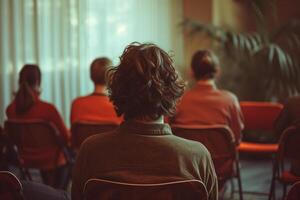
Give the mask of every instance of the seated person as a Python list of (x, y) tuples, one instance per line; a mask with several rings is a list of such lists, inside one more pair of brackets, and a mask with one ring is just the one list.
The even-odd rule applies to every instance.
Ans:
[(178, 100), (182, 95), (184, 91), (184, 83), (178, 76), (173, 66), (172, 60), (166, 52), (153, 44), (143, 44), (133, 43), (126, 48), (120, 58), (120, 65), (109, 70), (109, 82), (108, 84), (109, 96), (115, 107), (117, 114), (124, 117), (124, 122), (122, 122), (119, 128), (113, 131), (92, 136), (85, 141), (81, 147), (73, 170), (72, 199), (83, 199), (83, 191), (85, 182), (91, 178), (98, 178), (116, 181), (135, 183), (156, 183), (169, 181), (194, 179), (201, 180), (206, 186), (210, 200), (217, 199), (218, 195), (217, 179), (211, 157), (208, 151), (201, 143), (184, 139), (173, 135), (169, 125), (163, 123), (163, 115), (173, 115)]
[(112, 105), (107, 96), (105, 92), (105, 75), (107, 68), (111, 65), (111, 61), (107, 58), (103, 57), (104, 58), (98, 58), (93, 61), (90, 68), (90, 77), (94, 84), (94, 88), (95, 88), (93, 93), (87, 96), (79, 97), (73, 101), (71, 108), (71, 124), (77, 121), (84, 121), (107, 122), (112, 122), (118, 124), (121, 122), (121, 118), (118, 118)]
[[(33, 119), (39, 119), (51, 122), (56, 126), (59, 131), (61, 135), (62, 141), (67, 145), (70, 140), (70, 135), (60, 115), (54, 105), (43, 101), (39, 97), (40, 93), (41, 73), (39, 67), (36, 65), (26, 64), (21, 70), (19, 76), (19, 88), (12, 103), (7, 107), (6, 112), (8, 119), (18, 119), (22, 120)], [(67, 162), (63, 159), (58, 160), (62, 167), (54, 171), (50, 170), (44, 171), (41, 174), (43, 178), (45, 183), (49, 184), (55, 187), (60, 187), (61, 182), (60, 178), (66, 169), (62, 166)]]
[(300, 96), (294, 96), (296, 97), (289, 98), (285, 104), (284, 103), (284, 107), (278, 117), (275, 122), (274, 127), (275, 132), (276, 140), (279, 141), (280, 137), (284, 130), (285, 129), (292, 125), (300, 125)]
[[(290, 126), (294, 125), (300, 127), (300, 96), (296, 96), (288, 99), (286, 103), (285, 102), (284, 107), (275, 122), (274, 126), (276, 141), (279, 141), (282, 134), (284, 130)], [(291, 170), (295, 175), (300, 176), (300, 162), (297, 160), (293, 160), (291, 164)]]
[(219, 65), (217, 57), (212, 52), (204, 50), (199, 50), (194, 55), (192, 59), (191, 66), (193, 74), (197, 82), (196, 86), (189, 91), (186, 92), (178, 106), (176, 116), (170, 119), (170, 123), (184, 125), (227, 125), (233, 132), (237, 145), (241, 139), (240, 133), (243, 128), (243, 118), (237, 97), (233, 94), (227, 91), (217, 89), (215, 82), (216, 75), (219, 71)]

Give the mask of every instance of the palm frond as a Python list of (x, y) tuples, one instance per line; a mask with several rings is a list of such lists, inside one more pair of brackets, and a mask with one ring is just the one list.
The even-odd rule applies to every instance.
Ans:
[[(252, 33), (240, 33), (222, 28), (214, 25), (201, 23), (186, 19), (183, 25), (188, 32), (194, 35), (199, 34), (204, 34), (210, 37), (219, 43), (218, 47), (223, 48), (223, 52), (230, 58), (236, 62), (241, 64), (244, 68), (251, 69), (255, 72), (259, 78), (266, 79), (254, 84), (262, 84), (266, 91), (266, 96), (278, 95), (285, 96), (296, 92), (300, 93), (300, 69), (298, 53), (300, 53), (300, 21), (292, 21), (289, 23), (280, 27), (270, 35), (258, 32)], [(257, 13), (261, 12), (257, 6)], [(249, 67), (244, 66), (249, 64)]]

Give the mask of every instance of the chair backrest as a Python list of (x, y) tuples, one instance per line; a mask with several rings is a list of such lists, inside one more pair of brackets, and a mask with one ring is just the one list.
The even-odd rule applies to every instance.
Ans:
[(287, 195), (286, 200), (299, 200), (300, 198), (300, 181), (299, 181), (294, 184), (292, 186)]
[(241, 109), (244, 117), (245, 130), (253, 130), (272, 131), (273, 129), (273, 125), (275, 121), (280, 113), (283, 107), (283, 105), (279, 103), (263, 102), (240, 102)]
[(234, 173), (234, 162), (237, 158), (237, 154), (235, 142), (234, 135), (231, 130), (227, 126), (223, 125), (202, 125), (196, 126), (176, 125), (172, 125), (172, 130), (174, 134), (180, 137), (200, 142), (208, 149), (212, 157), (217, 175), (219, 180), (225, 180), (232, 177)]
[(201, 181), (197, 180), (189, 180), (169, 182), (164, 183), (146, 184), (137, 184), (118, 182), (99, 179), (90, 179), (85, 183), (84, 190), (84, 195), (86, 200), (125, 200), (135, 200), (139, 199), (148, 200), (178, 200), (195, 199), (204, 200), (208, 199), (207, 191), (205, 185)]
[[(3, 154), (3, 151), (6, 144), (6, 140), (4, 134), (3, 128), (0, 126), (0, 159), (1, 159), (2, 158)], [(1, 162), (1, 160), (0, 160), (0, 164)]]
[(72, 144), (73, 148), (78, 149), (84, 140), (93, 135), (114, 130), (115, 129), (119, 126), (118, 124), (110, 122), (93, 122), (83, 121), (80, 121), (76, 122), (71, 125), (72, 139)]
[(19, 158), (20, 156), (20, 162), (24, 167), (33, 168), (55, 168), (59, 163), (58, 162), (62, 161), (64, 146), (62, 140), (56, 127), (52, 123), (42, 120), (35, 119), (33, 120), (7, 120), (5, 123), (5, 130), (11, 143), (17, 147)]
[(297, 164), (299, 165), (298, 167), (300, 170), (300, 125), (296, 126), (293, 126), (289, 127), (286, 129), (285, 130), (281, 136), (279, 143), (278, 159), (282, 165), (285, 160), (286, 160), (290, 161), (293, 166), (293, 164)]
[(0, 171), (0, 199), (11, 200), (19, 200), (23, 199), (22, 192), (22, 185), (21, 183), (15, 175), (10, 172), (6, 171)]

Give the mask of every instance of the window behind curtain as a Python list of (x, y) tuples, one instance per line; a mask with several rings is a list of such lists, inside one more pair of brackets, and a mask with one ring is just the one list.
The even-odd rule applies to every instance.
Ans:
[(110, 58), (117, 64), (119, 57), (127, 44), (135, 41), (142, 42), (153, 42), (175, 55), (175, 59), (180, 65), (182, 54), (182, 43), (181, 32), (178, 24), (182, 20), (181, 9), (181, 0), (72, 0), (0, 0), (0, 7), (0, 98), (0, 124), (5, 118), (5, 109), (13, 98), (13, 93), (18, 87), (17, 82), (19, 69), (26, 63), (37, 63), (42, 69), (42, 99), (54, 104), (62, 114), (67, 124), (69, 123), (69, 115), (71, 102), (75, 97), (92, 92), (93, 87), (89, 77), (89, 65), (95, 57), (106, 56)]

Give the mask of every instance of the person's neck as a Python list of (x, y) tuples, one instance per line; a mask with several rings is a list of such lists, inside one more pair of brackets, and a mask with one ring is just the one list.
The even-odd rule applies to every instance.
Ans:
[(215, 80), (213, 79), (201, 79), (196, 82), (200, 84), (205, 84), (214, 85), (215, 84)]
[(164, 122), (164, 118), (165, 117), (161, 116), (159, 118), (155, 120), (148, 118), (147, 117), (134, 119), (134, 121), (141, 123), (150, 124), (163, 124)]
[(103, 85), (95, 85), (94, 92), (96, 94), (105, 94), (106, 92), (106, 87)]

